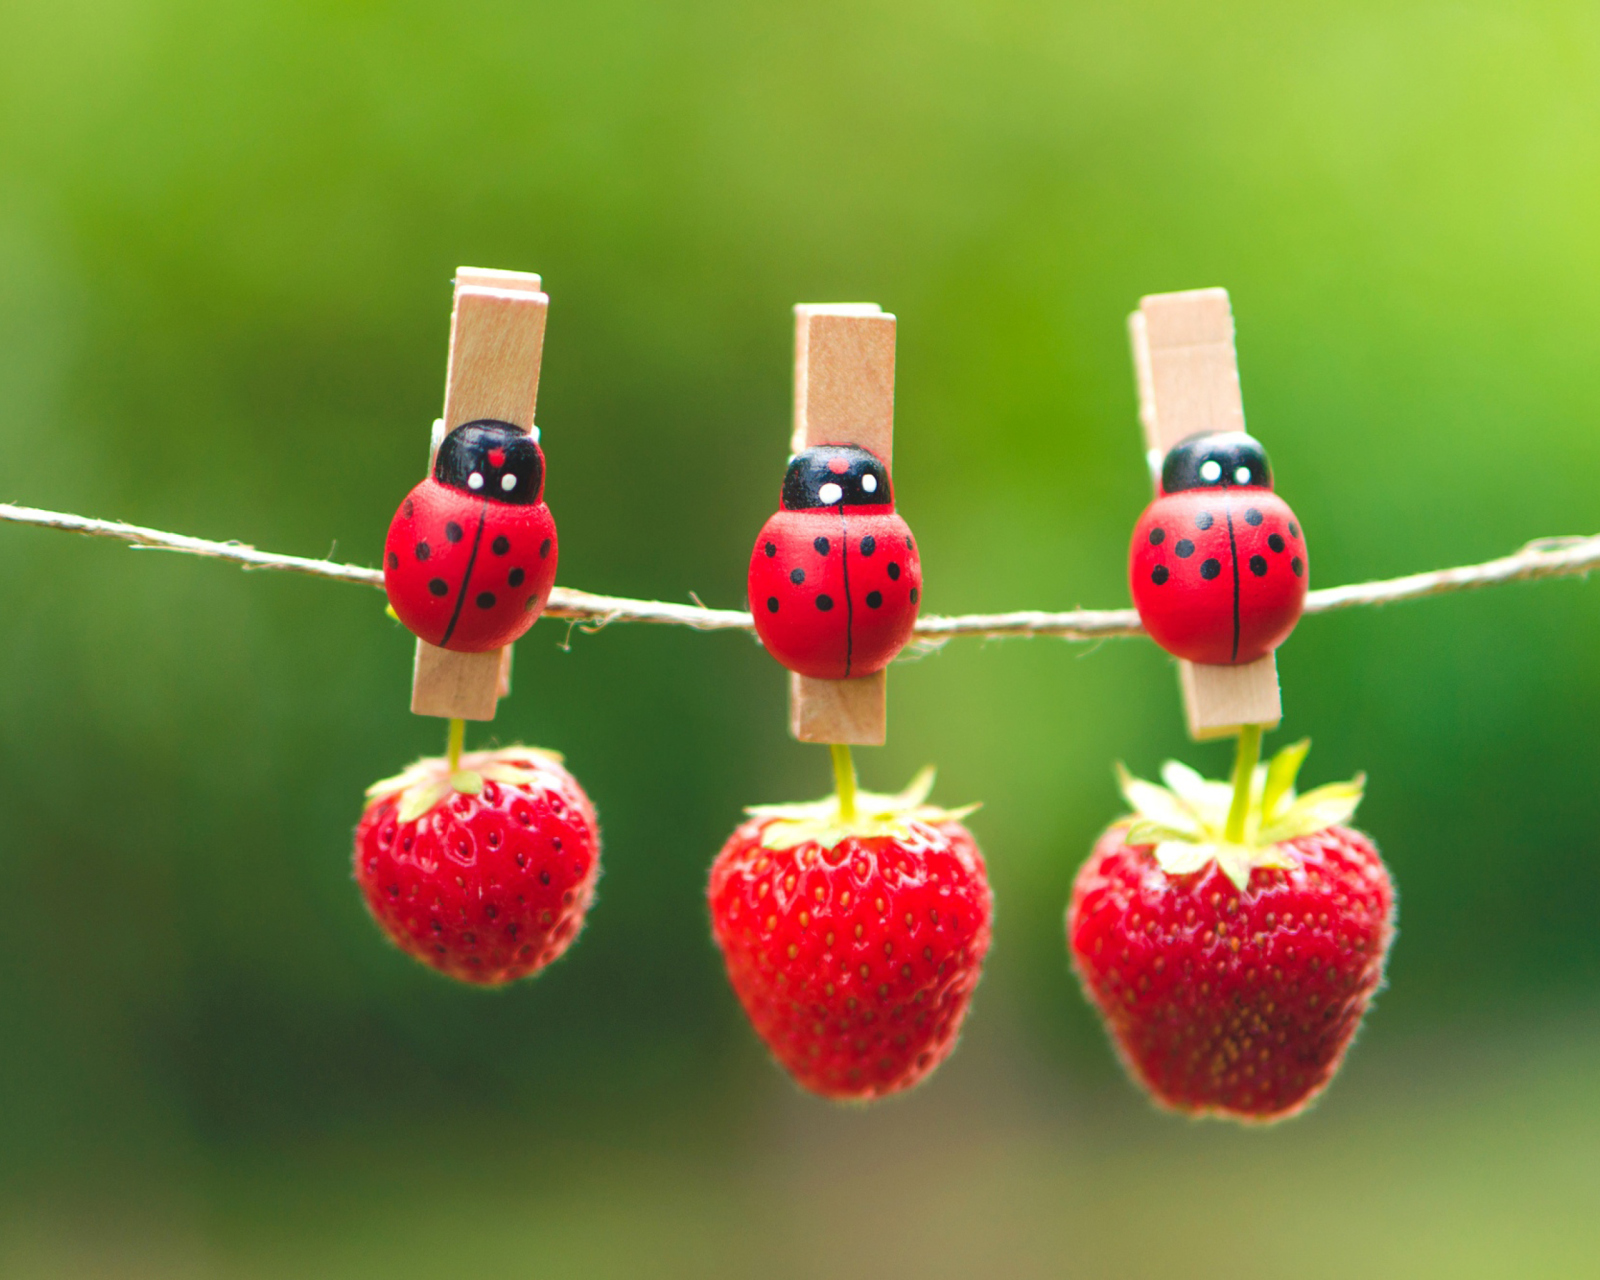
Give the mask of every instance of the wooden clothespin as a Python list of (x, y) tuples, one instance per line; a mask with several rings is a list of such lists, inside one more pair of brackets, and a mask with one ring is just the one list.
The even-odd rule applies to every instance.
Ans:
[[(1163, 457), (1175, 444), (1199, 432), (1243, 432), (1245, 428), (1230, 303), (1226, 289), (1216, 288), (1146, 296), (1128, 322), (1139, 395), (1140, 411), (1153, 481), (1159, 482)], [(1189, 732), (1197, 740), (1226, 737), (1249, 725), (1275, 727), (1283, 716), (1274, 654), (1270, 653), (1256, 661), (1235, 665), (1198, 664), (1180, 659), (1178, 664)]]
[[(850, 444), (869, 451), (892, 469), (896, 319), (874, 304), (803, 304), (795, 307), (795, 339), (792, 455), (823, 444)], [(886, 671), (840, 681), (790, 674), (790, 728), (795, 738), (807, 742), (852, 745), (882, 745), (886, 739)]]
[[(456, 272), (444, 415), (435, 428), (429, 466), (443, 436), (461, 424), (481, 419), (496, 419), (528, 431), (533, 429), (548, 300), (537, 274), (464, 267)], [(470, 653), (447, 650), (417, 641), (411, 708), (417, 714), (446, 718), (484, 721), (493, 719), (498, 699), (509, 694), (512, 648)]]

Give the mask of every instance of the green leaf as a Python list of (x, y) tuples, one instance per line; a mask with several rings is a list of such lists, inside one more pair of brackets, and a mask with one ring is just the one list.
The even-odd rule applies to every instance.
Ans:
[(1202, 834), (1202, 827), (1195, 814), (1171, 792), (1164, 788), (1132, 776), (1119, 762), (1116, 767), (1120, 789), (1137, 816), (1175, 831), (1197, 838)]
[(1293, 786), (1310, 747), (1308, 739), (1289, 745), (1253, 770), (1243, 838), (1236, 842), (1222, 838), (1232, 798), (1232, 785), (1208, 780), (1187, 765), (1171, 760), (1162, 765), (1165, 788), (1134, 777), (1120, 764), (1116, 765), (1119, 785), (1135, 814), (1112, 825), (1126, 828), (1123, 838), (1128, 846), (1153, 847), (1156, 863), (1169, 875), (1190, 875), (1214, 860), (1225, 876), (1244, 893), (1254, 867), (1292, 869), (1298, 861), (1285, 842), (1323, 830), (1350, 819), (1363, 796), (1364, 776), (1350, 782), (1329, 784), (1297, 797)]
[(1279, 805), (1286, 797), (1291, 798), (1298, 773), (1311, 747), (1311, 740), (1307, 738), (1286, 746), (1275, 755), (1268, 766), (1261, 811), (1263, 825), (1270, 824), (1276, 816)]
[(1217, 860), (1219, 868), (1241, 893), (1247, 889), (1251, 873), (1258, 863), (1257, 856), (1258, 851), (1244, 846), (1229, 843), (1219, 846), (1217, 850)]
[(1195, 770), (1181, 762), (1169, 760), (1162, 767), (1161, 772), (1163, 780), (1182, 805), (1204, 824), (1224, 819), (1231, 797), (1231, 787), (1205, 779)]
[(472, 795), (480, 794), (483, 790), (485, 780), (481, 774), (469, 769), (459, 769), (450, 776), (450, 785), (456, 792)]
[(935, 772), (931, 765), (919, 771), (906, 788), (897, 794), (883, 794), (859, 790), (855, 797), (855, 816), (849, 821), (842, 820), (837, 794), (809, 802), (750, 806), (744, 811), (752, 817), (770, 820), (762, 830), (761, 845), (779, 851), (812, 842), (822, 848), (833, 848), (846, 838), (909, 837), (914, 822), (933, 826), (963, 819), (980, 807), (975, 804), (951, 810), (924, 803), (934, 782)]
[(1217, 846), (1209, 843), (1198, 843), (1187, 841), (1171, 841), (1158, 844), (1154, 853), (1157, 863), (1167, 875), (1176, 876), (1191, 874), (1200, 870), (1217, 857)]
[(931, 793), (936, 777), (936, 766), (929, 764), (920, 769), (905, 789), (892, 798), (892, 807), (899, 809), (915, 808), (923, 805)]
[(436, 782), (411, 789), (405, 793), (399, 806), (397, 817), (402, 824), (412, 822), (430, 811), (450, 794), (450, 788), (448, 782)]
[(1124, 840), (1129, 845), (1150, 845), (1173, 841), (1185, 841), (1194, 842), (1196, 838), (1194, 832), (1177, 830), (1146, 819), (1136, 819), (1129, 825)]
[(1329, 784), (1300, 796), (1273, 822), (1261, 830), (1259, 837), (1261, 842), (1274, 844), (1318, 832), (1346, 821), (1353, 816), (1363, 797), (1365, 780), (1363, 775), (1349, 782)]

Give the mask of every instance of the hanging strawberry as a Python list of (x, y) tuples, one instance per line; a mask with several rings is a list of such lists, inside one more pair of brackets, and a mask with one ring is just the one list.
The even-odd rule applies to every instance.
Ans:
[(526, 633), (542, 612), (554, 583), (557, 565), (556, 526), (544, 499), (544, 459), (535, 436), (507, 423), (486, 419), (458, 425), (440, 444), (432, 475), (419, 483), (401, 503), (391, 524), (385, 547), (385, 588), (400, 622), (429, 644), (463, 653), (499, 649)]
[(397, 946), (415, 958), (463, 982), (494, 986), (536, 973), (567, 950), (581, 929), (599, 874), (599, 827), (589, 799), (555, 753), (518, 746), (460, 755), (460, 721), (452, 724), (451, 758), (423, 758), (399, 775), (368, 788), (369, 801), (355, 833), (355, 876), (373, 916)]
[(993, 903), (981, 852), (960, 819), (971, 810), (946, 811), (924, 804), (934, 773), (926, 769), (902, 795), (886, 796), (856, 791), (847, 751), (835, 751), (839, 793), (814, 803), (755, 807), (716, 858), (710, 876), (709, 901), (714, 937), (723, 954), (731, 983), (747, 1014), (775, 1057), (803, 1087), (834, 1100), (867, 1100), (908, 1088), (923, 1079), (953, 1050), (989, 945)]
[(1248, 664), (1272, 652), (1293, 631), (1303, 609), (1310, 567), (1302, 531), (1289, 506), (1273, 492), (1271, 471), (1263, 446), (1242, 431), (1192, 435), (1165, 453), (1159, 494), (1136, 523), (1130, 550), (1130, 589), (1142, 622), (1149, 635), (1171, 654), (1198, 664)]
[(767, 521), (756, 541), (747, 575), (748, 596), (759, 638), (775, 659), (800, 675), (833, 680), (870, 676), (886, 667), (910, 639), (918, 612), (922, 583), (920, 559), (908, 526), (896, 512), (888, 469), (876, 455), (854, 445), (828, 444), (807, 449), (791, 459), (782, 485), (780, 510)]
[(1109, 827), (1077, 876), (1066, 924), (1074, 965), (1129, 1071), (1163, 1107), (1257, 1122), (1285, 1118), (1306, 1106), (1331, 1081), (1381, 981), (1394, 932), (1395, 893), (1374, 843), (1346, 825), (1362, 797), (1362, 778), (1296, 795), (1293, 783), (1310, 743), (1288, 746), (1267, 766), (1256, 766), (1260, 729), (1244, 732), (1234, 785), (1210, 782), (1175, 761), (1163, 767), (1164, 788), (1121, 774), (1122, 791), (1135, 812)]

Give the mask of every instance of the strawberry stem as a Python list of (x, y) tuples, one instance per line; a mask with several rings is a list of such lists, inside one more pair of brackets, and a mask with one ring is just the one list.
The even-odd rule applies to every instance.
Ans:
[(447, 752), (449, 768), (452, 774), (458, 770), (464, 742), (465, 723), (463, 719), (453, 718), (449, 722), (447, 742)]
[(855, 819), (856, 776), (850, 746), (843, 744), (833, 744), (830, 748), (836, 784), (836, 792), (839, 803), (839, 817), (842, 822), (849, 823)]
[(1260, 757), (1262, 725), (1242, 725), (1238, 738), (1233, 777), (1233, 793), (1224, 831), (1224, 839), (1231, 844), (1243, 844), (1254, 772)]

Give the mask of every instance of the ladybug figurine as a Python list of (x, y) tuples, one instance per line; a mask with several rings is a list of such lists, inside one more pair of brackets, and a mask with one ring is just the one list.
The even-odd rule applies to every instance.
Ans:
[(1159, 494), (1136, 523), (1130, 550), (1130, 587), (1141, 621), (1152, 638), (1167, 651), (1191, 662), (1216, 665), (1247, 664), (1268, 655), (1287, 638), (1301, 616), (1310, 566), (1301, 528), (1289, 506), (1273, 492), (1270, 466), (1261, 444), (1243, 432), (1201, 433), (1179, 442), (1164, 457)]
[(535, 436), (505, 422), (484, 419), (457, 426), (440, 443), (432, 473), (403, 500), (391, 523), (385, 547), (385, 588), (392, 607), (403, 624), (429, 644), (461, 652), (489, 651), (512, 643), (532, 626), (546, 605), (557, 569), (556, 526), (543, 498), (544, 459)]
[(907, 524), (895, 511), (889, 470), (877, 456), (854, 445), (832, 444), (810, 448), (790, 459), (782, 489), (780, 510), (766, 522), (755, 544), (748, 573), (748, 593), (757, 633), (770, 654), (790, 670), (809, 677), (834, 680), (868, 676), (883, 669), (909, 640), (918, 612), (922, 580), (919, 555)]

